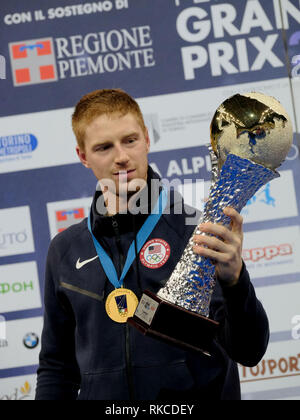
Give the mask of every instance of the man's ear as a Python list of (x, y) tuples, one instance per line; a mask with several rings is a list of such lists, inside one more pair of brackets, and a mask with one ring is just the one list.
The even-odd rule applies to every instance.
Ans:
[(78, 145), (76, 148), (76, 152), (81, 162), (86, 168), (90, 168), (89, 162), (88, 162), (86, 158), (86, 154), (85, 151), (81, 150)]

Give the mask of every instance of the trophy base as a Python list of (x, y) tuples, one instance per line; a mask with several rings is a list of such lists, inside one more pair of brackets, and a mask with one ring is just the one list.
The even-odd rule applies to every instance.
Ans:
[(160, 298), (150, 291), (145, 291), (143, 294), (138, 306), (133, 317), (128, 319), (127, 322), (136, 328), (146, 336), (150, 336), (177, 346), (187, 350), (192, 350), (203, 353), (210, 356), (211, 346), (219, 326), (218, 322), (209, 319), (194, 312), (189, 311), (177, 305), (168, 302)]

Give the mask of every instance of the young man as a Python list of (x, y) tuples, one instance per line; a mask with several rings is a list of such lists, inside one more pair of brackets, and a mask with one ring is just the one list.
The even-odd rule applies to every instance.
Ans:
[[(195, 236), (194, 253), (215, 259), (217, 282), (210, 308), (210, 317), (221, 323), (220, 331), (214, 343), (211, 357), (178, 348), (145, 336), (127, 324), (126, 320), (145, 288), (156, 294), (169, 278), (193, 233), (195, 226), (186, 226), (185, 206), (181, 215), (174, 211), (176, 200), (169, 194), (169, 212), (161, 214), (146, 235), (143, 227), (150, 221), (161, 190), (152, 190), (153, 181), (159, 178), (148, 165), (149, 137), (138, 104), (122, 90), (98, 90), (83, 97), (76, 106), (72, 121), (77, 141), (77, 153), (84, 166), (92, 170), (100, 184), (93, 201), (89, 219), (71, 227), (54, 238), (50, 246), (47, 262), (45, 290), (45, 311), (36, 399), (66, 400), (71, 399), (125, 400), (182, 399), (204, 400), (240, 399), (240, 388), (236, 362), (252, 367), (259, 362), (266, 350), (269, 334), (268, 321), (263, 308), (257, 299), (241, 257), (243, 235), (241, 215), (229, 207), (223, 211), (231, 218), (231, 230), (213, 223), (202, 225), (202, 230), (216, 236)], [(149, 199), (145, 211), (135, 214), (130, 211), (132, 203), (145, 197)], [(151, 261), (153, 251), (160, 255), (155, 261)], [(125, 294), (128, 301), (127, 306), (120, 303)], [(113, 304), (116, 308), (115, 312), (111, 309)]]

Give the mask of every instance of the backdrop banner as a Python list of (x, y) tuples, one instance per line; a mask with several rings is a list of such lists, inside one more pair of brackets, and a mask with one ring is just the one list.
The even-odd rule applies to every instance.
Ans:
[(45, 260), (50, 241), (57, 233), (87, 216), (96, 186), (95, 176), (79, 163), (75, 150), (75, 138), (71, 129), (71, 116), (74, 106), (84, 94), (99, 88), (121, 88), (136, 98), (141, 107), (150, 134), (151, 146), (149, 161), (155, 171), (177, 188), (187, 203), (202, 209), (208, 194), (211, 176), (211, 167), (208, 150), (210, 122), (218, 106), (228, 97), (236, 93), (255, 91), (275, 96), (291, 115), (294, 128), (294, 142), (287, 159), (279, 169), (281, 177), (264, 186), (248, 203), (242, 212), (246, 224), (243, 256), (259, 298), (267, 310), (271, 328), (271, 338), (267, 353), (258, 366), (251, 368), (239, 366), (243, 399), (300, 399), (300, 356), (299, 351), (300, 329), (300, 221), (299, 214), (300, 190), (296, 180), (300, 178), (299, 152), (300, 130), (300, 0), (225, 0), (221, 2), (210, 0), (106, 0), (98, 1), (54, 0), (34, 1), (11, 0), (0, 5), (0, 330), (0, 400), (33, 399), (42, 326)]

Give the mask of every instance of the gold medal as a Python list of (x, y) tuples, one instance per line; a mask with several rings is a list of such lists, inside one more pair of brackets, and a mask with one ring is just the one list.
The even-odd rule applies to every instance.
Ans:
[(125, 323), (129, 317), (133, 316), (138, 304), (138, 299), (134, 293), (131, 290), (123, 288), (118, 288), (109, 294), (106, 300), (105, 307), (107, 313), (110, 318), (114, 321), (120, 323)]

